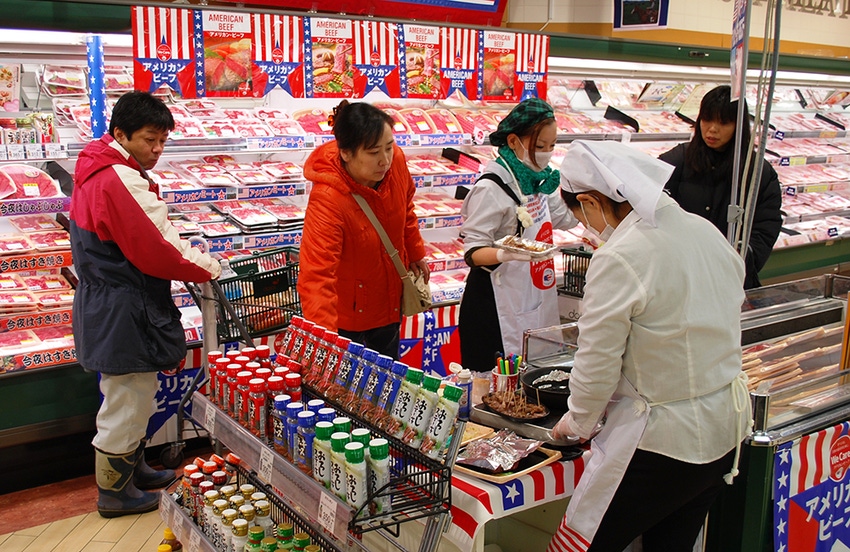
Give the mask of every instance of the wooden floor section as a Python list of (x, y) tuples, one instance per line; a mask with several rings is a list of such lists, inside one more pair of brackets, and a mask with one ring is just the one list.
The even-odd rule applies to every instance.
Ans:
[(110, 519), (103, 518), (96, 511), (0, 535), (0, 550), (6, 552), (154, 552), (162, 539), (165, 525), (157, 511), (139, 515), (131, 515)]

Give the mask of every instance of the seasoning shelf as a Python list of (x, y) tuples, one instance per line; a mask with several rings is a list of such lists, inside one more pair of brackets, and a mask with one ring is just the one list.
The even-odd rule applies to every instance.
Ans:
[(219, 552), (215, 546), (206, 538), (202, 531), (172, 497), (168, 490), (160, 490), (159, 512), (162, 519), (184, 545), (184, 549), (194, 552)]

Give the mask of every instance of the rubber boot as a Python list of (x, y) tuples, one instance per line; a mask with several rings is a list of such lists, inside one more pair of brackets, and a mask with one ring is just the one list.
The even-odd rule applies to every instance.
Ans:
[(108, 453), (95, 449), (96, 455), (95, 464), (95, 474), (99, 492), (97, 504), (99, 514), (105, 518), (112, 518), (132, 514), (137, 514), (149, 512), (158, 508), (159, 498), (158, 493), (149, 493), (139, 490), (133, 483), (133, 475), (137, 458), (136, 452), (120, 455)]
[(136, 488), (143, 490), (147, 490), (163, 488), (167, 486), (176, 479), (174, 470), (169, 469), (161, 470), (156, 470), (150, 467), (145, 461), (144, 452), (146, 441), (142, 440), (136, 452), (137, 460), (135, 468), (133, 481)]

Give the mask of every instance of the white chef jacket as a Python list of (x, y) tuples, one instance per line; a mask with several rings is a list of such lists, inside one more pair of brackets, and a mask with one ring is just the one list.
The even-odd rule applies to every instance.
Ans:
[(594, 253), (587, 275), (576, 357), (570, 383), (569, 424), (579, 435), (589, 438), (618, 384), (621, 371), (650, 405), (649, 421), (638, 448), (690, 463), (705, 463), (718, 459), (736, 446), (738, 438), (746, 434), (747, 417), (736, 413), (731, 383), (741, 373), (740, 311), (743, 300), (744, 262), (720, 233), (707, 220), (682, 210), (673, 200), (663, 193), (656, 208), (656, 228), (646, 223), (634, 210), (618, 225), (607, 243)]
[[(463, 223), (461, 230), (465, 252), (477, 247), (492, 246), (495, 241), (505, 236), (515, 234), (517, 227), (517, 204), (495, 183), (489, 180), (481, 180), (474, 185), (465, 199), (461, 211)], [(560, 192), (557, 190), (547, 197), (550, 216), (554, 229), (568, 229), (576, 225), (577, 221), (567, 207), (560, 196)], [(510, 171), (495, 161), (489, 161), (483, 172), (498, 174), (521, 200), (522, 194)]]

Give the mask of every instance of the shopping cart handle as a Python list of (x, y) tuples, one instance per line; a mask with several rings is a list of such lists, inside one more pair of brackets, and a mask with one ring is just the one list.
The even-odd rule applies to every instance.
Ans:
[(188, 237), (188, 240), (193, 247), (198, 247), (202, 252), (207, 253), (209, 250), (209, 244), (206, 239), (200, 236), (195, 235)]

